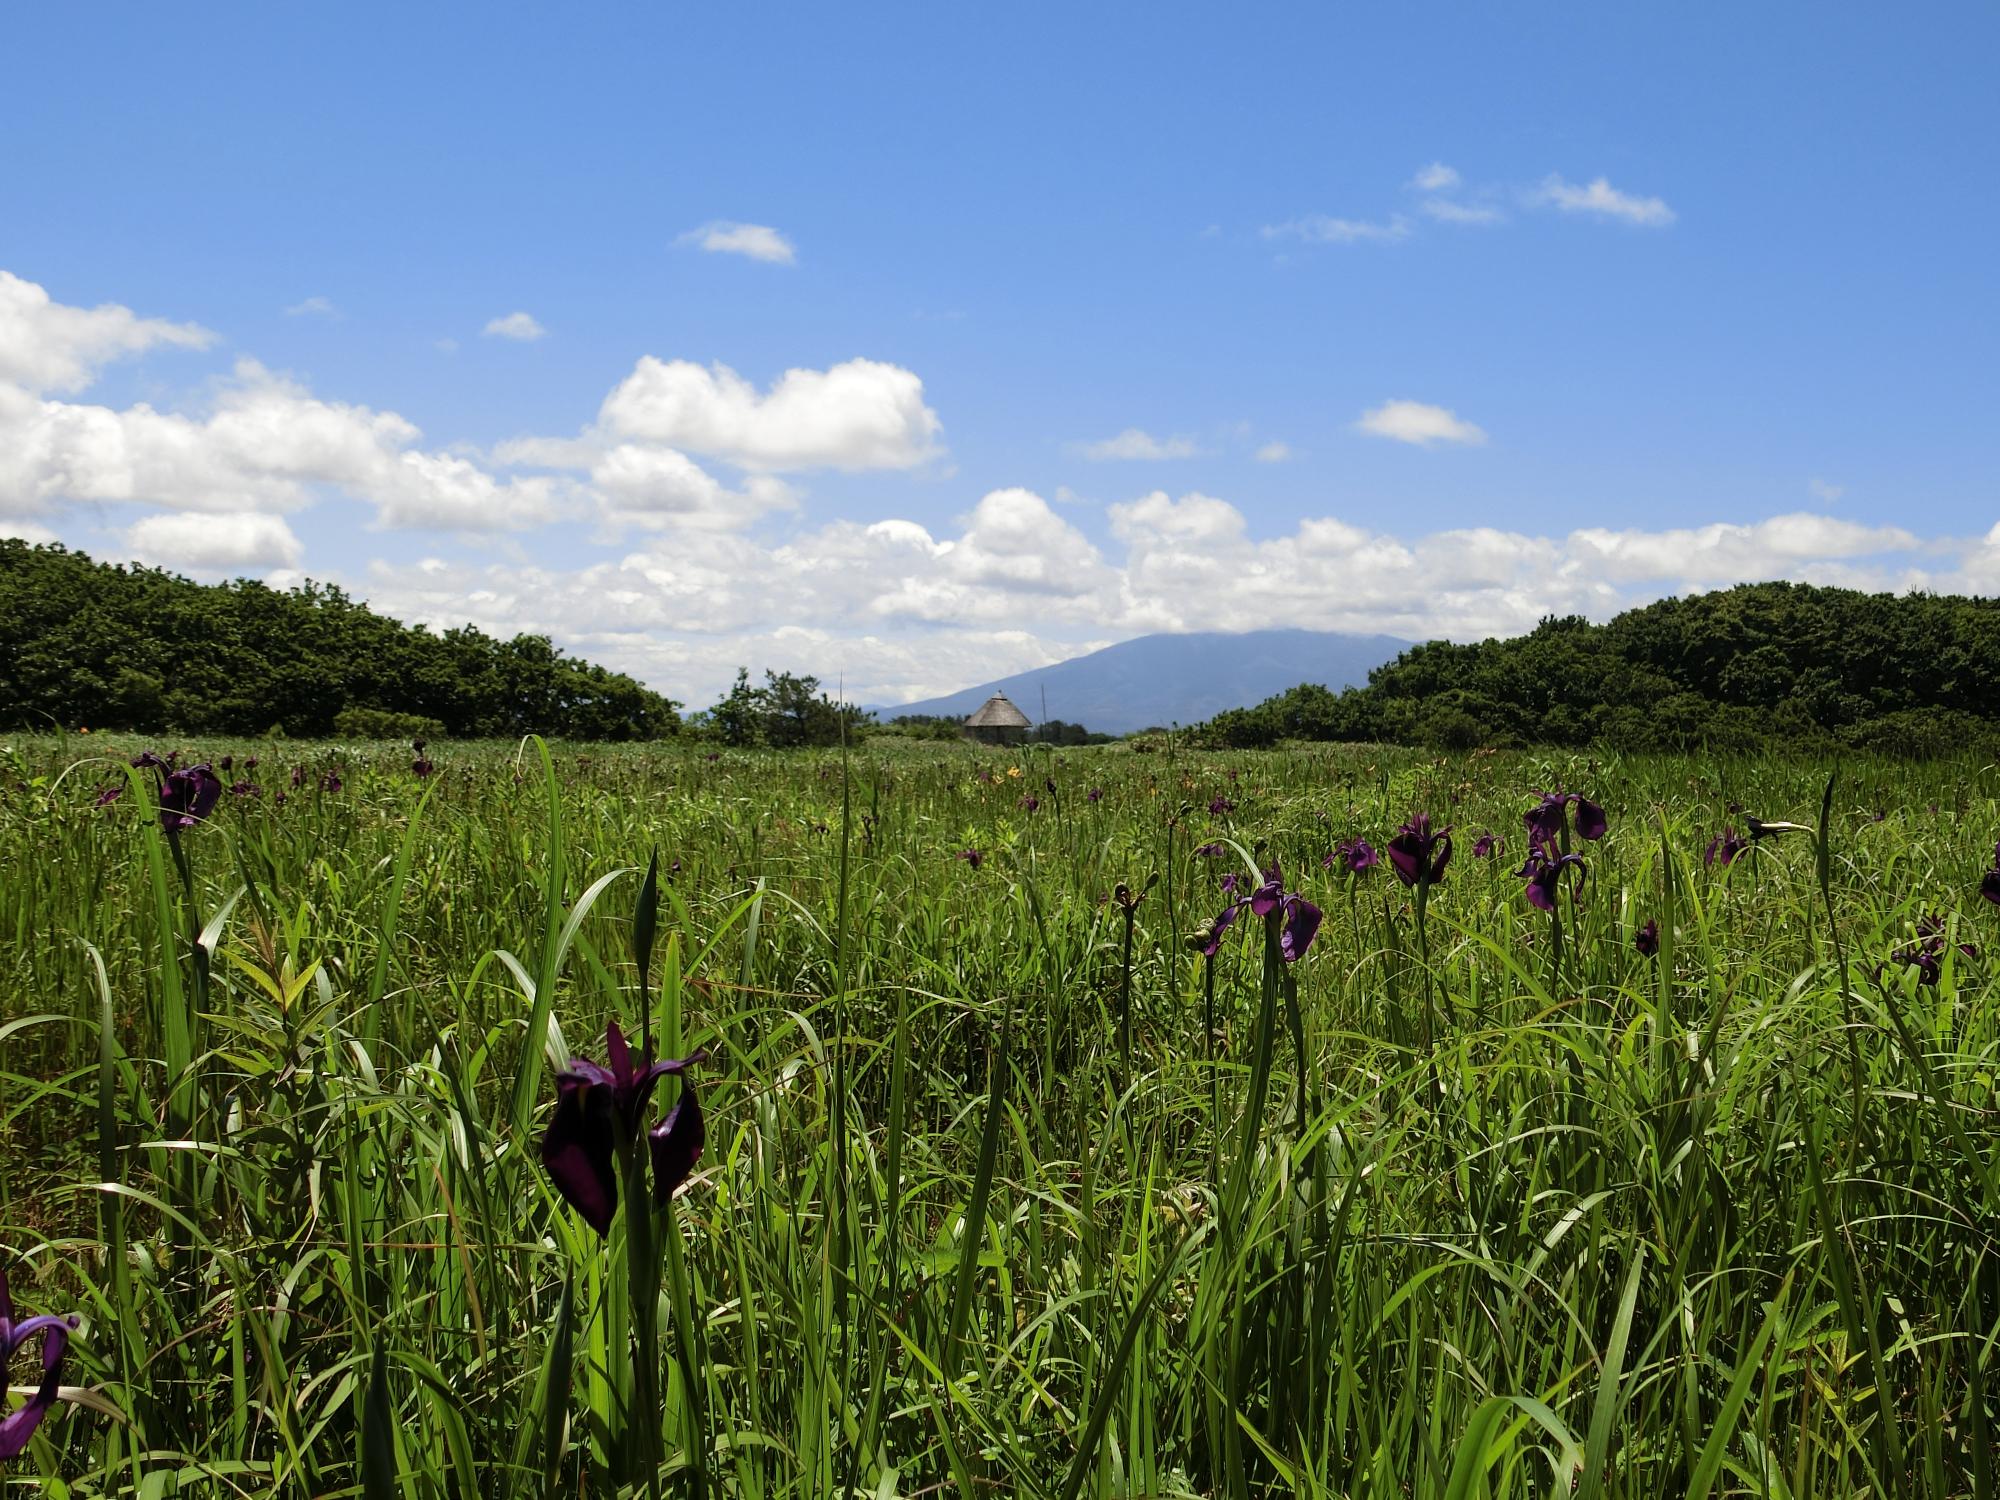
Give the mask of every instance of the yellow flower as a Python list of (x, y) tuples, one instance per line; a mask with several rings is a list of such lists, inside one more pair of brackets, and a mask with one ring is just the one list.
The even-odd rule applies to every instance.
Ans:
[(1006, 774), (1010, 778), (1019, 779), (1023, 772), (1019, 766), (1015, 766), (1009, 768)]

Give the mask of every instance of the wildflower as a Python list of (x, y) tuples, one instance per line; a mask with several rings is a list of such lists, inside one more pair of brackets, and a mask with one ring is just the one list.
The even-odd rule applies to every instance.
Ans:
[(1226, 857), (1228, 851), (1226, 845), (1219, 841), (1212, 841), (1196, 848), (1194, 854), (1196, 858), (1213, 859)]
[(1333, 852), (1322, 860), (1322, 868), (1331, 868), (1337, 864), (1344, 866), (1349, 874), (1358, 876), (1379, 865), (1378, 853), (1367, 840), (1357, 837), (1338, 844)]
[(2000, 906), (2000, 843), (1997, 842), (1992, 863), (1982, 878), (1979, 890), (1980, 895), (1990, 903)]
[(1575, 829), (1580, 837), (1592, 841), (1602, 838), (1607, 830), (1608, 820), (1600, 805), (1575, 792), (1537, 793), (1542, 802), (1523, 817), (1532, 844), (1557, 843), (1566, 831), (1569, 807), (1575, 806)]
[(420, 779), (431, 775), (435, 768), (433, 762), (426, 756), (426, 741), (417, 738), (412, 745), (414, 756), (411, 770)]
[(301, 764), (293, 767), (290, 774), (290, 785), (293, 790), (298, 790), (303, 788), (306, 776), (305, 766)]
[(975, 871), (981, 867), (984, 856), (979, 849), (969, 847), (959, 852), (954, 858), (965, 862)]
[(95, 800), (94, 806), (99, 809), (107, 807), (116, 802), (122, 795), (124, 789), (123, 785), (113, 785), (100, 790)]
[[(681, 1059), (654, 1061), (644, 1056), (635, 1064), (616, 1020), (608, 1023), (606, 1035), (607, 1065), (576, 1057), (557, 1077), (558, 1102), (541, 1147), (541, 1159), (560, 1195), (602, 1235), (608, 1234), (618, 1199), (617, 1157), (638, 1147), (647, 1105), (660, 1077), (679, 1074), (708, 1058), (704, 1049)], [(683, 1078), (680, 1098), (662, 1123), (646, 1134), (654, 1171), (654, 1202), (663, 1205), (692, 1169), (705, 1141), (705, 1126), (691, 1085)]]
[(1225, 795), (1218, 794), (1209, 802), (1208, 809), (1211, 816), (1222, 817), (1234, 810), (1236, 804)]
[[(1934, 913), (1916, 920), (1916, 940), (1893, 949), (1886, 964), (1876, 966), (1875, 976), (1879, 982), (1885, 969), (1891, 965), (1916, 968), (1918, 985), (1933, 987), (1939, 983), (1947, 942), (1946, 924), (1941, 914)], [(1957, 944), (1958, 952), (1971, 959), (1977, 956), (1977, 949), (1971, 944)]]
[(1399, 879), (1408, 887), (1430, 886), (1441, 882), (1452, 853), (1452, 843), (1449, 826), (1433, 831), (1428, 814), (1416, 813), (1404, 824), (1388, 845), (1388, 857)]
[(244, 770), (247, 772), (255, 770), (259, 763), (259, 757), (255, 756), (248, 756), (244, 762)]
[(1037, 811), (1040, 805), (1039, 798), (1031, 793), (1021, 797), (1018, 804), (1021, 809), (1031, 814)]
[(1103, 796), (1103, 790), (1099, 787), (1092, 787), (1088, 792), (1085, 799), (1090, 803), (1095, 804), (1101, 801)]
[(1475, 842), (1471, 851), (1473, 857), (1482, 859), (1494, 856), (1502, 852), (1503, 844), (1499, 837), (1489, 832), (1481, 835)]
[(1536, 845), (1517, 874), (1526, 879), (1526, 894), (1531, 904), (1545, 911), (1554, 912), (1563, 869), (1574, 867), (1577, 873), (1573, 896), (1587, 871), (1581, 855), (1560, 853), (1553, 843), (1542, 842)]
[(1322, 921), (1322, 911), (1298, 893), (1285, 891), (1279, 865), (1275, 861), (1264, 871), (1265, 881), (1246, 900), (1253, 914), (1266, 917), (1274, 912), (1282, 913), (1282, 923), (1279, 930), (1280, 955), (1286, 963), (1295, 963), (1309, 948)]
[(163, 829), (171, 836), (195, 826), (211, 813), (223, 789), (222, 783), (207, 763), (176, 769), (173, 755), (164, 759), (149, 750), (134, 758), (133, 766), (154, 769), (159, 782), (158, 793), (159, 818)]
[(232, 772), (234, 763), (232, 756), (225, 755), (216, 762), (216, 769), (220, 772), (225, 773)]
[(1660, 943), (1658, 922), (1654, 919), (1648, 919), (1636, 932), (1633, 939), (1634, 948), (1643, 957), (1650, 959), (1658, 954)]
[(238, 798), (254, 798), (260, 796), (260, 788), (246, 779), (238, 779), (229, 789), (231, 795)]
[(42, 1381), (25, 1405), (0, 1419), (0, 1460), (14, 1458), (26, 1450), (29, 1439), (57, 1398), (62, 1363), (72, 1332), (79, 1322), (75, 1316), (35, 1316), (15, 1321), (5, 1268), (0, 1268), (0, 1393), (5, 1393), (4, 1373), (16, 1351), (41, 1336)]
[(1006, 776), (1010, 779), (1019, 779), (1023, 773), (1020, 767), (1018, 765), (1007, 768)]
[(1730, 865), (1750, 847), (1750, 842), (1737, 835), (1733, 827), (1726, 825), (1722, 833), (1711, 840), (1704, 854), (1704, 865), (1712, 868), (1718, 861), (1726, 867)]
[(1213, 957), (1218, 952), (1225, 933), (1238, 914), (1241, 903), (1231, 902), (1217, 917), (1203, 921), (1188, 941), (1188, 946), (1204, 956)]

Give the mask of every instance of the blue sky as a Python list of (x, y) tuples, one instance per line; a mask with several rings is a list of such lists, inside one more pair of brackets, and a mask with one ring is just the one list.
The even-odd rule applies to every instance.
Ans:
[(2000, 588), (1999, 90), (2000, 10), (1777, 6), (1654, 7), (899, 7), (454, 12), (428, 7), (85, 14), (51, 6), (18, 15), (0, 133), (0, 529), (209, 576), (330, 577), (404, 618), (542, 631), (700, 704), (741, 664), (809, 669), (883, 702), (948, 689), (1148, 630), (1287, 624), (1471, 637), (1745, 578), (1786, 576), (1880, 587)]

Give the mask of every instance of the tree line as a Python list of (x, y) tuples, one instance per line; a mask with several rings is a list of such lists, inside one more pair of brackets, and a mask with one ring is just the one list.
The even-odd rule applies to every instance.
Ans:
[(64, 547), (0, 538), (0, 724), (18, 728), (103, 728), (200, 734), (322, 736), (336, 732), (336, 720), (407, 727), (428, 722), (451, 736), (513, 736), (532, 732), (580, 739), (625, 740), (673, 735), (680, 725), (675, 703), (627, 676), (567, 655), (543, 635), (522, 634), (503, 641), (466, 626), (435, 632), (379, 616), (334, 586), (310, 582), (280, 590), (250, 579), (205, 586), (161, 569), (100, 563)]
[(1337, 693), (1311, 683), (1216, 717), (1198, 730), (1200, 740), (1216, 746), (1257, 747), (1287, 739), (1361, 741), (1460, 747), (1601, 745), (1632, 750), (1761, 749), (1782, 746), (1844, 746), (1919, 757), (2000, 746), (2000, 600), (1928, 594), (1890, 595), (1786, 583), (1762, 583), (1656, 602), (1596, 625), (1580, 617), (1546, 618), (1527, 636), (1462, 644), (1439, 641), (1420, 645), (1370, 673), (1367, 685)]

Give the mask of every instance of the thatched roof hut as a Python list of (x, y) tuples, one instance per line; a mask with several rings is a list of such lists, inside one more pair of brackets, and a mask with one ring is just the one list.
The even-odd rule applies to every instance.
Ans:
[(996, 692), (977, 710), (965, 720), (964, 729), (968, 737), (982, 743), (995, 744), (1017, 744), (1032, 726), (1028, 717), (1001, 692)]

